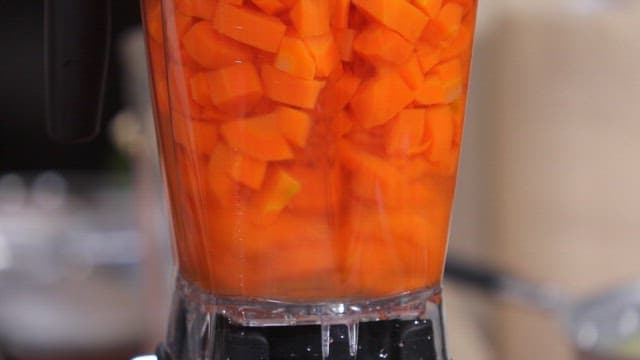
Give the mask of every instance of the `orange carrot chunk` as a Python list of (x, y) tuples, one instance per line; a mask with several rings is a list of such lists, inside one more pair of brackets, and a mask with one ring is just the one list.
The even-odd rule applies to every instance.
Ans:
[(254, 222), (264, 225), (269, 224), (276, 220), (278, 216), (282, 211), (290, 202), (295, 195), (300, 192), (301, 186), (299, 182), (287, 172), (281, 169), (275, 169), (268, 177), (260, 192), (254, 197), (252, 205), (253, 215)]
[(340, 56), (338, 48), (334, 40), (333, 36), (330, 32), (322, 35), (305, 38), (305, 42), (316, 64), (316, 76), (321, 77), (325, 77), (331, 74), (336, 67), (340, 62)]
[(387, 122), (413, 101), (414, 94), (398, 73), (394, 71), (386, 71), (362, 83), (358, 90), (351, 100), (351, 107), (356, 118), (364, 128), (370, 128)]
[(422, 84), (415, 94), (415, 99), (419, 104), (426, 105), (449, 104), (461, 96), (463, 91), (461, 82), (459, 80), (451, 81), (443, 81), (438, 75), (427, 75)]
[(186, 15), (199, 18), (206, 19), (210, 19), (213, 15), (215, 7), (215, 2), (208, 0), (175, 0), (175, 6), (178, 11)]
[(192, 99), (197, 103), (205, 107), (211, 106), (213, 104), (210, 96), (209, 83), (206, 73), (200, 72), (191, 77), (190, 82), (190, 87)]
[(268, 164), (264, 161), (256, 160), (250, 157), (237, 153), (233, 153), (229, 173), (231, 178), (255, 190), (257, 190), (261, 188)]
[(423, 73), (426, 73), (432, 69), (440, 60), (442, 54), (440, 49), (425, 42), (418, 42), (416, 46), (416, 55), (420, 64)]
[(329, 32), (330, 28), (329, 5), (328, 0), (298, 0), (296, 4), (291, 10), (289, 14), (291, 21), (299, 34), (304, 37), (323, 35)]
[(347, 62), (351, 61), (353, 57), (353, 42), (356, 34), (355, 30), (347, 28), (342, 28), (334, 30), (334, 36), (340, 55), (340, 59)]
[(275, 124), (282, 135), (293, 144), (301, 148), (306, 145), (312, 123), (310, 115), (305, 112), (284, 106), (279, 106), (274, 112)]
[(397, 33), (377, 24), (373, 24), (362, 31), (355, 37), (353, 44), (354, 51), (363, 57), (374, 63), (390, 63), (398, 65), (406, 62), (408, 58), (413, 50), (413, 45)]
[(230, 147), (243, 153), (255, 159), (266, 161), (272, 161), (285, 160), (293, 158), (293, 154), (289, 146), (283, 136), (275, 130), (266, 128), (261, 122), (253, 119), (237, 120), (226, 122), (220, 126), (220, 132), (227, 143)]
[(231, 114), (243, 114), (249, 111), (260, 99), (263, 93), (259, 77), (254, 65), (250, 63), (243, 63), (226, 67), (207, 73), (211, 98), (214, 104), (222, 110)]
[(340, 29), (344, 29), (348, 27), (349, 23), (350, 0), (330, 0), (331, 24), (334, 28)]
[(208, 166), (208, 177), (209, 184), (217, 201), (223, 206), (232, 206), (236, 205), (238, 187), (234, 181), (229, 175), (228, 169), (231, 167), (233, 152), (227, 145), (219, 141), (211, 154)]
[(414, 54), (412, 54), (407, 62), (399, 67), (398, 71), (409, 87), (413, 90), (418, 89), (422, 83), (423, 77), (422, 69), (419, 63), (417, 56)]
[(420, 37), (429, 20), (428, 17), (417, 8), (406, 1), (392, 0), (352, 0), (352, 3), (361, 10), (392, 30), (396, 31), (406, 39), (413, 43)]
[(452, 144), (454, 128), (453, 123), (453, 114), (451, 108), (445, 105), (429, 107), (426, 111), (425, 118), (425, 138), (431, 143), (427, 153), (429, 160), (433, 162), (440, 162), (448, 159), (452, 148)]
[(285, 36), (282, 41), (274, 63), (275, 67), (292, 75), (300, 77), (304, 79), (314, 79), (316, 72), (316, 66), (313, 58), (306, 47), (304, 42), (298, 38), (290, 36)]
[(388, 155), (402, 156), (406, 156), (415, 154), (425, 150), (424, 137), (425, 117), (426, 113), (426, 109), (407, 109), (400, 112), (392, 122), (390, 130), (386, 139), (386, 151)]
[(243, 45), (225, 37), (215, 31), (211, 23), (207, 21), (202, 21), (195, 24), (184, 36), (182, 40), (186, 51), (198, 64), (206, 68), (215, 69), (241, 62), (251, 61), (252, 57), (251, 51)]
[(261, 76), (266, 96), (275, 101), (294, 106), (307, 109), (314, 109), (320, 92), (324, 86), (324, 82), (313, 80), (302, 79), (281, 71), (270, 65), (263, 65), (261, 68)]
[(444, 43), (457, 33), (461, 26), (462, 19), (464, 14), (464, 9), (461, 5), (450, 2), (444, 5), (436, 18), (430, 21), (424, 32), (423, 37), (426, 40), (430, 43), (436, 45), (440, 45)]
[(271, 53), (276, 53), (286, 30), (286, 26), (278, 17), (270, 16), (252, 10), (238, 7), (224, 3), (220, 3), (216, 9), (213, 19), (214, 28), (224, 35), (243, 43)]
[(175, 141), (184, 146), (188, 149), (204, 155), (208, 155), (212, 153), (217, 143), (217, 129), (215, 125), (201, 121), (191, 121), (186, 119), (178, 113), (174, 112), (172, 120)]
[(421, 9), (430, 19), (436, 18), (442, 6), (442, 0), (413, 0), (414, 5)]
[(361, 79), (349, 72), (345, 72), (337, 81), (328, 81), (320, 96), (318, 103), (318, 110), (324, 113), (331, 115), (338, 113), (349, 103), (361, 84)]
[(332, 121), (331, 128), (335, 135), (339, 137), (343, 136), (349, 133), (353, 127), (353, 121), (354, 123), (352, 116), (348, 112), (343, 110), (334, 117)]
[(253, 3), (265, 13), (271, 15), (284, 11), (286, 8), (284, 4), (278, 0), (252, 0)]

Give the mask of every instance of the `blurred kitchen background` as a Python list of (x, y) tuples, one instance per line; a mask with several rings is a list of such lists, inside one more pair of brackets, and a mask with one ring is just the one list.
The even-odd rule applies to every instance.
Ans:
[[(454, 359), (640, 359), (639, 345), (640, 303), (637, 290), (607, 300), (608, 289), (640, 282), (640, 134), (640, 0), (481, 0), (470, 100), (449, 255), (465, 265), (492, 268), (514, 280), (510, 291), (488, 293), (454, 279), (445, 282), (449, 344)], [(137, 1), (114, 0), (114, 42), (102, 133), (95, 142), (79, 145), (57, 145), (47, 139), (44, 120), (42, 1), (0, 0), (0, 46), (4, 49), (0, 62), (0, 359), (125, 359), (151, 350), (163, 337), (171, 284), (169, 227), (156, 154)], [(599, 321), (576, 322), (560, 305), (566, 303), (619, 305), (616, 311), (597, 310)], [(614, 338), (622, 339), (620, 348), (628, 357), (588, 357), (575, 351), (578, 346), (588, 350)], [(524, 282), (551, 295), (540, 302)], [(531, 294), (529, 301), (517, 294)]]

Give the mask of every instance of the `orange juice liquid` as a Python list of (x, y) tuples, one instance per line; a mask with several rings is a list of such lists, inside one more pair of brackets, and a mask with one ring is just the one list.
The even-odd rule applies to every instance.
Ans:
[(376, 298), (439, 286), (443, 269), (465, 107), (476, 7), (476, 0), (144, 0), (143, 4), (155, 102), (156, 118), (173, 219), (176, 254), (181, 275), (214, 295), (292, 301), (311, 301)]

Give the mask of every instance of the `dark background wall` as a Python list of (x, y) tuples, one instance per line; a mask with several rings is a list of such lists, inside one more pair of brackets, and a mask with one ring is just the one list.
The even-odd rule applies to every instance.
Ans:
[[(114, 167), (118, 157), (108, 140), (106, 132), (102, 132), (98, 139), (88, 144), (72, 145), (61, 145), (51, 142), (46, 135), (44, 105), (43, 0), (0, 0), (0, 172), (16, 170), (23, 171), (52, 168), (71, 170), (104, 170)], [(119, 66), (112, 50), (103, 120), (103, 129), (121, 105), (120, 91), (122, 82)], [(135, 0), (113, 0), (113, 33), (115, 39), (121, 31), (140, 24), (139, 2)]]

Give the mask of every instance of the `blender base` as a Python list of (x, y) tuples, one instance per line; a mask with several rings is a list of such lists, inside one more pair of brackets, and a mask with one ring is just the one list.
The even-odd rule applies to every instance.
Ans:
[(303, 304), (264, 300), (252, 301), (215, 297), (183, 279), (178, 277), (166, 343), (158, 348), (158, 358), (165, 360), (212, 360), (341, 359), (447, 360), (444, 334), (442, 300), (440, 289), (430, 289), (372, 301), (334, 302)]

